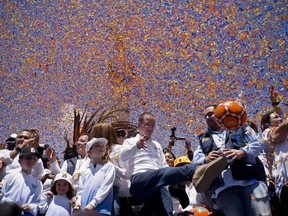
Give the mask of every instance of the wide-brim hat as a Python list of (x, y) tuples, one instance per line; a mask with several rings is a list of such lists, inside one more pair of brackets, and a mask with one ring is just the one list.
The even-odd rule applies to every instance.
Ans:
[(86, 153), (88, 152), (95, 143), (100, 143), (104, 145), (107, 145), (108, 141), (106, 138), (100, 137), (102, 138), (93, 138), (87, 143), (86, 148)]

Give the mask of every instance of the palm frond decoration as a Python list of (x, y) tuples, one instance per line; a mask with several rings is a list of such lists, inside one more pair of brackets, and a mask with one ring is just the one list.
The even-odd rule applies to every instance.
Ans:
[(98, 123), (108, 122), (112, 124), (112, 125), (115, 130), (119, 129), (123, 129), (138, 128), (134, 124), (130, 122), (125, 120), (122, 120), (118, 117), (122, 117), (128, 114), (132, 111), (132, 109), (126, 108), (116, 108), (116, 106), (113, 106), (106, 109), (101, 108), (101, 107), (97, 109), (88, 117), (87, 108), (86, 110), (86, 107), (82, 114), (79, 110), (80, 109), (74, 109), (73, 138), (73, 144), (71, 144), (70, 144), (68, 136), (68, 132), (64, 133), (64, 135), (63, 136), (67, 144), (65, 151), (68, 149), (72, 148), (74, 143), (75, 145), (77, 141), (81, 134), (86, 133), (90, 133), (94, 125)]
[(114, 130), (127, 129), (137, 129), (138, 127), (130, 122), (128, 121), (113, 121), (115, 122), (111, 122), (112, 126), (113, 126)]

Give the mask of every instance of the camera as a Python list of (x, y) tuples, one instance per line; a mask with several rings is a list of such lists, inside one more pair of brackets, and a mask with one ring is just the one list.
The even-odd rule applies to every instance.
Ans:
[(176, 127), (172, 127), (174, 128), (171, 128), (171, 136), (169, 137), (175, 137), (173, 138), (177, 137), (175, 135)]
[(174, 146), (175, 142), (175, 140), (185, 140), (185, 138), (180, 137), (176, 137), (175, 133), (176, 129), (176, 127), (172, 127), (174, 128), (171, 128), (171, 133), (169, 142), (169, 146)]

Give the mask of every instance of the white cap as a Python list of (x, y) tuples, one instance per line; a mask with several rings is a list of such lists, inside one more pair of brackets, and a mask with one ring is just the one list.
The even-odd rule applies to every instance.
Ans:
[(104, 145), (107, 145), (108, 141), (106, 138), (93, 138), (87, 143), (86, 148), (86, 153), (89, 151), (92, 146), (96, 143), (100, 143)]
[(16, 133), (12, 133), (10, 136), (10, 138), (12, 138), (16, 139), (17, 138), (17, 134)]
[(71, 186), (72, 184), (72, 177), (69, 173), (65, 172), (61, 173), (58, 173), (55, 177), (54, 182), (53, 180), (53, 185), (56, 181), (61, 180), (65, 180), (69, 183), (70, 183)]

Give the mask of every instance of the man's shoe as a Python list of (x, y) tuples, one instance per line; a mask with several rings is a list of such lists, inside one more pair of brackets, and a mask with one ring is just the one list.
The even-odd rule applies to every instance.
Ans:
[(213, 180), (217, 178), (222, 172), (226, 167), (227, 163), (227, 162), (226, 158), (222, 157), (219, 157), (214, 160), (210, 162), (207, 164), (200, 165), (196, 170), (193, 176), (192, 182), (197, 192), (204, 192), (208, 190)]

